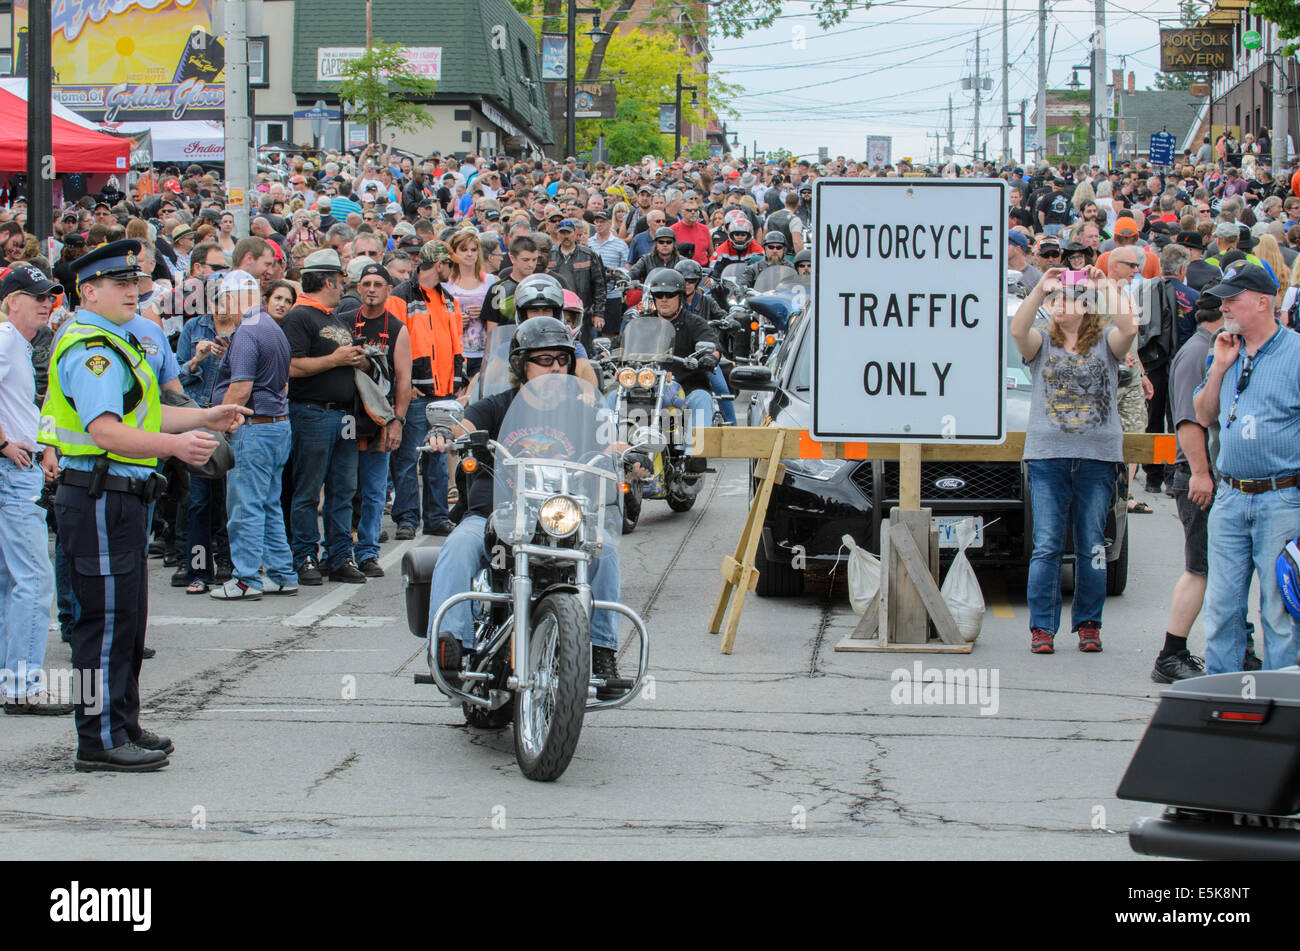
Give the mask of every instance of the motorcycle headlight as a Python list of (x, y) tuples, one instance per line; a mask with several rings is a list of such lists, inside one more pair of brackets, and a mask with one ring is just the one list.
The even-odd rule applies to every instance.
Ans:
[(655, 373), (653, 369), (647, 368), (643, 368), (638, 373), (636, 379), (637, 385), (641, 387), (653, 387), (655, 380)]
[(627, 388), (633, 387), (636, 383), (637, 375), (634, 369), (630, 367), (625, 367), (618, 372), (618, 382), (620, 386)]
[(542, 504), (539, 514), (539, 521), (545, 531), (551, 536), (557, 538), (565, 538), (573, 534), (579, 527), (582, 517), (581, 509), (573, 499), (567, 496), (554, 496)]

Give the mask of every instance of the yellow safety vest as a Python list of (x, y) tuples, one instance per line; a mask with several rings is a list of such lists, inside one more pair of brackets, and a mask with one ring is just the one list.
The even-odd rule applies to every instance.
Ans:
[[(125, 361), (132, 376), (132, 385), (123, 398), (123, 423), (142, 431), (157, 433), (161, 431), (161, 408), (160, 389), (156, 376), (143, 355), (126, 340), (102, 328), (74, 321), (62, 334), (52, 356), (46, 398), (41, 410), (39, 442), (57, 447), (60, 453), (67, 456), (92, 456), (107, 455), (109, 459), (126, 464), (154, 468), (157, 464), (157, 458), (130, 458), (107, 452), (95, 444), (73, 404), (63, 392), (57, 370), (59, 360), (74, 346), (81, 344), (98, 344), (109, 347)], [(83, 351), (87, 360), (94, 359), (93, 347)]]

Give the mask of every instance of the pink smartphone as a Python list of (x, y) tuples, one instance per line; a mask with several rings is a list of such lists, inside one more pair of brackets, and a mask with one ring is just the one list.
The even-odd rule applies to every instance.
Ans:
[(1085, 284), (1088, 276), (1084, 270), (1065, 270), (1061, 277), (1061, 286), (1080, 285)]

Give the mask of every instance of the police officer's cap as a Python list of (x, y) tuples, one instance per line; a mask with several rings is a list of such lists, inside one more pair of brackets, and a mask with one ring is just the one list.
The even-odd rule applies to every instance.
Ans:
[(140, 241), (133, 239), (125, 239), (108, 243), (92, 250), (69, 265), (77, 277), (78, 283), (82, 283), (103, 277), (119, 280), (133, 280), (141, 275), (138, 259), (142, 246)]

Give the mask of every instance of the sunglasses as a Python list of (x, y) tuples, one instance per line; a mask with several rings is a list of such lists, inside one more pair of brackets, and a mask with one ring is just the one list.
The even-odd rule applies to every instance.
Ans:
[(771, 249), (784, 250), (784, 244), (766, 244), (764, 248)]
[(548, 222), (553, 223), (558, 223), (565, 219), (561, 217), (557, 216), (548, 218)]
[(670, 245), (675, 244), (675, 239), (656, 239), (655, 242), (657, 244)]
[(545, 354), (532, 355), (528, 358), (528, 362), (545, 368), (549, 368), (557, 364), (562, 367), (567, 367), (571, 362), (571, 355), (562, 353), (557, 355)]
[(1043, 258), (1057, 258), (1061, 257), (1061, 253), (1059, 249), (1044, 248), (1039, 251), (1039, 256)]
[(44, 303), (54, 299), (54, 295), (48, 292), (44, 293), (38, 294), (28, 294), (32, 299), (38, 303)]

